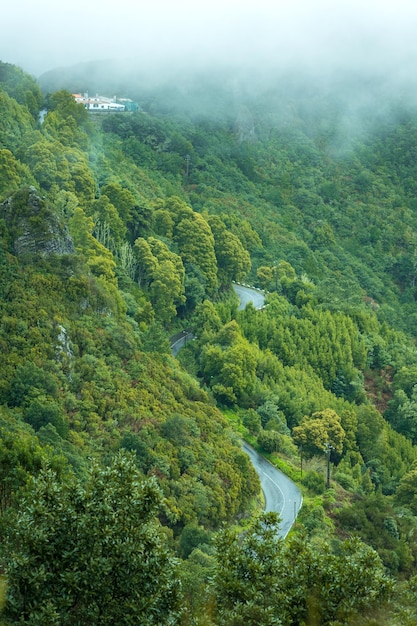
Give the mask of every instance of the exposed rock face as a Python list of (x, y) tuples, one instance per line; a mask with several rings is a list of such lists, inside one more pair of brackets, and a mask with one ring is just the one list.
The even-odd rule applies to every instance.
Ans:
[(40, 196), (34, 187), (27, 187), (20, 190), (0, 205), (0, 216), (4, 219), (11, 237), (13, 252), (18, 256), (36, 255), (45, 257), (51, 255), (65, 255), (74, 253), (74, 246), (66, 226), (62, 224), (57, 215), (47, 204), (45, 199)]
[(256, 139), (254, 122), (253, 117), (248, 107), (242, 105), (239, 110), (238, 115), (236, 119), (236, 128), (238, 140), (239, 143), (246, 142), (254, 142)]

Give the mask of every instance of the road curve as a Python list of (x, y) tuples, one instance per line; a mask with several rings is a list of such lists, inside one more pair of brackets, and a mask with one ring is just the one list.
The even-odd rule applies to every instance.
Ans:
[(249, 302), (252, 302), (253, 306), (257, 309), (261, 308), (264, 304), (265, 300), (264, 293), (260, 290), (250, 287), (234, 283), (233, 288), (235, 292), (239, 297), (240, 301), (238, 308), (240, 310), (244, 310), (246, 306)]
[(193, 340), (194, 336), (189, 330), (184, 329), (184, 330), (178, 333), (170, 338), (170, 343), (171, 353), (176, 357), (178, 353), (181, 348), (187, 345), (187, 341)]
[(279, 533), (282, 538), (286, 537), (295, 521), (302, 504), (302, 495), (295, 483), (263, 457), (259, 454), (250, 446), (245, 441), (242, 445), (243, 449), (249, 456), (259, 476), (265, 499), (265, 512), (273, 511), (279, 513), (281, 520), (280, 529)]
[[(255, 308), (259, 309), (264, 305), (265, 297), (262, 291), (254, 288), (234, 283), (233, 288), (240, 300), (238, 308), (239, 310), (243, 310), (249, 302), (252, 302)], [(176, 356), (181, 348), (188, 344), (186, 342), (195, 338), (190, 329), (185, 329), (170, 338), (171, 353)]]

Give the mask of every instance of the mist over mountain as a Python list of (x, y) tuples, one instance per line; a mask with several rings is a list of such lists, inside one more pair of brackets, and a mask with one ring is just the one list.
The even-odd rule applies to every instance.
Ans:
[(157, 0), (151, 4), (134, 6), (127, 0), (121, 0), (117, 5), (92, 1), (86, 4), (78, 0), (73, 0), (70, 6), (58, 7), (49, 0), (34, 4), (28, 0), (15, 5), (7, 2), (2, 12), (3, 35), (0, 45), (0, 59), (17, 64), (38, 77), (56, 67), (64, 68), (80, 63), (89, 63), (96, 60), (115, 59), (128, 67), (133, 59), (136, 66), (159, 76), (162, 70), (171, 75), (198, 70), (227, 68), (244, 69), (267, 79), (272, 70), (296, 72), (299, 68), (311, 75), (350, 72), (390, 77), (393, 83), (406, 77), (406, 82), (412, 77), (416, 54), (414, 28), (417, 12), (415, 4), (406, 0), (378, 2), (374, 0), (364, 2), (342, 0), (337, 3), (327, 0), (297, 0), (291, 3), (247, 0), (223, 2), (216, 0), (210, 3), (197, 5), (187, 0), (181, 0), (174, 5), (166, 0)]
[(173, 115), (196, 120), (200, 118), (228, 121), (233, 125), (239, 124), (243, 110), (254, 131), (253, 139), (262, 139), (262, 128), (273, 127), (302, 126), (307, 135), (313, 136), (320, 128), (324, 133), (327, 126), (332, 128), (332, 153), (343, 153), (356, 139), (365, 137), (381, 124), (392, 124), (405, 111), (413, 111), (417, 105), (417, 77), (404, 66), (401, 72), (389, 70), (389, 66), (347, 66), (336, 69), (331, 63), (311, 67), (305, 62), (283, 67), (266, 62), (257, 67), (222, 63), (202, 66), (179, 64), (169, 68), (164, 64), (152, 65), (132, 59), (87, 62), (51, 70), (39, 76), (39, 83), (45, 95), (64, 88), (69, 91), (131, 98), (138, 102), (143, 111), (153, 114)]

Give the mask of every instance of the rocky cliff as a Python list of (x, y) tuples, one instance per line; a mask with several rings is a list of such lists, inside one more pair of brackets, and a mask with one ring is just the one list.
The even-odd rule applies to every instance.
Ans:
[(40, 196), (34, 187), (25, 187), (17, 192), (0, 205), (0, 216), (4, 221), (9, 234), (9, 243), (10, 251), (20, 257), (36, 255), (45, 257), (53, 254), (60, 255), (73, 254), (74, 246), (67, 228), (60, 220), (58, 216), (48, 204), (44, 198)]

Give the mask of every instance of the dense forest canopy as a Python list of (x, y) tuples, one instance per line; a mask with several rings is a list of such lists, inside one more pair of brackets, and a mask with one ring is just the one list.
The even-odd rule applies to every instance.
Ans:
[[(1, 563), (4, 624), (142, 623), (147, 624), (358, 624), (414, 624), (417, 565), (417, 215), (416, 188), (417, 104), (409, 93), (389, 94), (381, 80), (344, 75), (335, 80), (290, 73), (272, 76), (201, 73), (164, 81), (89, 65), (46, 74), (37, 82), (16, 66), (0, 63), (0, 440)], [(257, 516), (262, 506), (257, 476), (240, 443), (242, 436), (282, 468), (303, 488), (304, 504), (291, 537), (284, 542), (276, 536), (277, 516)], [(137, 112), (91, 114), (70, 95), (85, 91), (116, 94), (139, 102)], [(240, 310), (232, 285), (243, 280), (265, 291), (265, 307)], [(194, 336), (174, 359), (168, 338), (184, 329)]]

